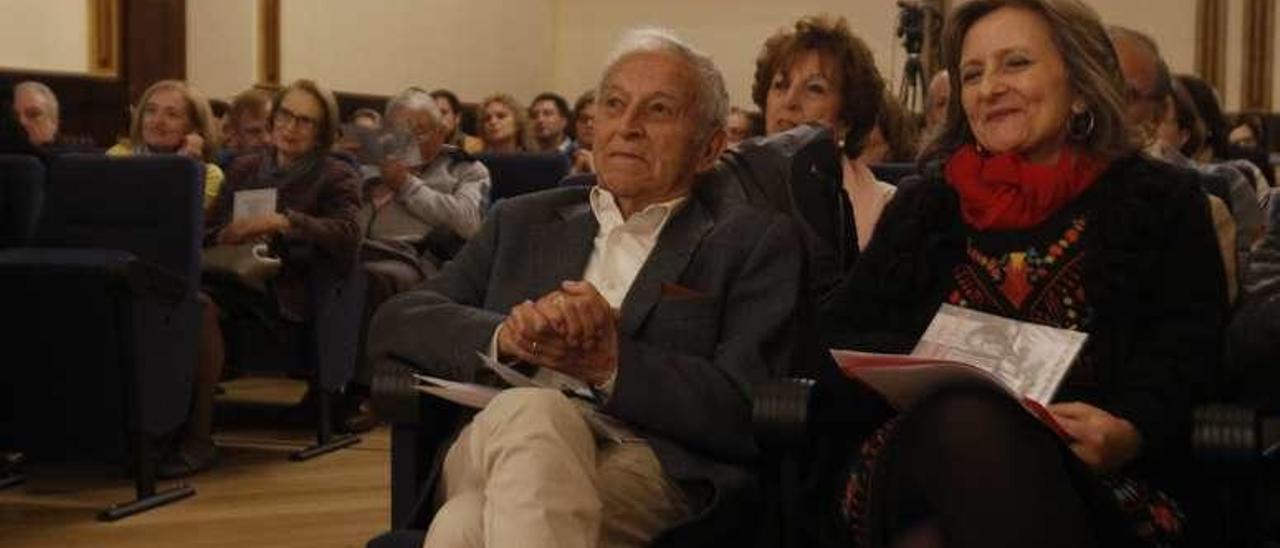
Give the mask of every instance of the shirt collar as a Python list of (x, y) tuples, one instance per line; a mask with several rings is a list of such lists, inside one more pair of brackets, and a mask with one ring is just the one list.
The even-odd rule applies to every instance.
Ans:
[(687, 194), (668, 201), (651, 204), (639, 212), (633, 214), (630, 219), (624, 219), (613, 194), (597, 184), (591, 188), (589, 196), (590, 207), (596, 218), (602, 232), (608, 232), (620, 226), (624, 226), (635, 232), (643, 234), (656, 235), (670, 218), (688, 199)]

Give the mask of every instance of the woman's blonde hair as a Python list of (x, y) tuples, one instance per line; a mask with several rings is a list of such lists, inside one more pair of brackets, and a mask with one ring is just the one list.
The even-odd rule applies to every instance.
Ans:
[(130, 139), (135, 147), (145, 146), (142, 136), (142, 119), (148, 100), (157, 92), (163, 90), (177, 91), (185, 101), (187, 114), (195, 132), (203, 139), (204, 143), (201, 151), (202, 159), (209, 163), (215, 156), (219, 139), (218, 127), (214, 120), (209, 102), (205, 95), (192, 85), (180, 80), (162, 80), (154, 83), (144, 91), (132, 115), (130, 127)]
[[(506, 93), (496, 93), (485, 98), (480, 105), (480, 128), (479, 133), (482, 139), (486, 138), (484, 126), (484, 112), (491, 103), (500, 103), (507, 107), (513, 114), (516, 127), (515, 143), (522, 150), (532, 150), (531, 138), (528, 117), (524, 107), (519, 104), (514, 97)], [(486, 139), (486, 146), (489, 144)]]

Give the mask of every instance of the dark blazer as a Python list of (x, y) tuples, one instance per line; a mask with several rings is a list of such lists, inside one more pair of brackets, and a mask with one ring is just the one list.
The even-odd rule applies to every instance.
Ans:
[[(1192, 402), (1203, 397), (1219, 365), (1226, 308), (1225, 279), (1204, 193), (1199, 189), (1197, 173), (1134, 154), (1117, 159), (1071, 207), (1080, 207), (1090, 221), (1084, 237), (1083, 285), (1095, 317), (1080, 361), (1092, 367), (1074, 367), (1057, 394), (1058, 401), (1084, 401), (1131, 421), (1143, 436), (1143, 455), (1137, 467), (1167, 478), (1186, 451)], [(880, 219), (876, 236), (848, 277), (822, 308), (820, 323), (830, 346), (896, 352), (910, 351), (954, 284), (952, 269), (964, 257), (968, 228), (960, 218), (957, 193), (937, 174), (904, 183)]]
[[(751, 468), (758, 456), (751, 423), (752, 393), (759, 384), (786, 373), (798, 357), (804, 262), (799, 236), (788, 217), (713, 197), (699, 187), (668, 222), (621, 306), (618, 374), (613, 394), (603, 408), (647, 437), (666, 472), (688, 491), (699, 518), (721, 511), (754, 489)], [(563, 280), (581, 280), (599, 227), (587, 201), (589, 188), (558, 188), (496, 203), (481, 230), (445, 268), (420, 289), (397, 296), (379, 310), (371, 327), (370, 347), (373, 358), (390, 355), (458, 380), (474, 380), (480, 365), (475, 352), (487, 349), (495, 329), (514, 305), (555, 291)]]

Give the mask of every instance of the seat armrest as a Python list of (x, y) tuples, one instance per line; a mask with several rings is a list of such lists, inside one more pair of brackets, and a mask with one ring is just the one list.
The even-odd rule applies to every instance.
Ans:
[(375, 363), (371, 391), (371, 402), (377, 415), (381, 418), (395, 425), (405, 425), (412, 426), (421, 424), (422, 416), (420, 400), (421, 395), (414, 387), (413, 369), (407, 365), (392, 358), (384, 358)]
[(808, 412), (814, 383), (812, 379), (794, 378), (783, 378), (770, 381), (757, 389), (753, 403), (753, 425), (757, 443), (764, 452), (780, 452), (799, 447), (806, 438), (808, 427)]
[(189, 293), (188, 280), (183, 276), (168, 269), (147, 261), (135, 260), (129, 263), (130, 267), (128, 273), (131, 286), (137, 294), (145, 294), (169, 303), (181, 302)]
[(1240, 405), (1221, 403), (1215, 403), (1198, 406), (1193, 410), (1192, 437), (1191, 444), (1194, 457), (1199, 461), (1220, 464), (1254, 464), (1261, 457), (1263, 449), (1262, 434), (1262, 422), (1256, 409)]
[(11, 272), (50, 273), (102, 273), (120, 280), (123, 289), (134, 295), (146, 296), (170, 303), (179, 302), (190, 294), (190, 283), (186, 277), (156, 264), (140, 260), (131, 253), (119, 250), (88, 248), (13, 248), (0, 251), (0, 269)]

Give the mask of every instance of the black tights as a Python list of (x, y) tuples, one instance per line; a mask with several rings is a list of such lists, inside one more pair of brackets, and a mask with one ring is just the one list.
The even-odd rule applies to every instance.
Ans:
[(1132, 544), (1114, 498), (1095, 476), (1056, 435), (1005, 394), (979, 387), (943, 391), (904, 413), (881, 453), (870, 483), (866, 522), (872, 546), (891, 546), (922, 529), (935, 529), (946, 547), (1078, 547), (1123, 546)]

